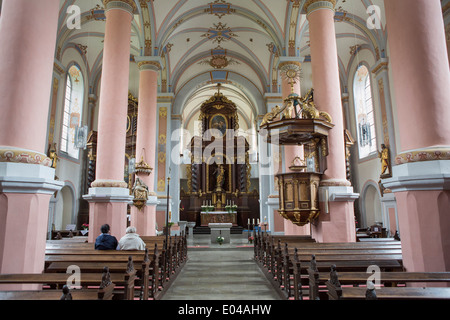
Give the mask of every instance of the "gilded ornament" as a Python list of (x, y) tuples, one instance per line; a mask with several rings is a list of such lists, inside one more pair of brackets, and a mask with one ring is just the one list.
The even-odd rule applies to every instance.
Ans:
[(132, 190), (132, 192), (134, 197), (133, 202), (134, 206), (136, 206), (140, 211), (144, 208), (149, 197), (149, 190), (147, 185), (138, 177), (137, 176)]
[(159, 110), (159, 114), (160, 118), (166, 118), (167, 116), (167, 107), (161, 107)]
[(136, 174), (143, 174), (150, 175), (153, 169), (154, 168), (151, 168), (149, 164), (144, 161), (144, 157), (142, 155), (140, 163), (139, 161), (137, 164), (136, 162), (135, 169)]

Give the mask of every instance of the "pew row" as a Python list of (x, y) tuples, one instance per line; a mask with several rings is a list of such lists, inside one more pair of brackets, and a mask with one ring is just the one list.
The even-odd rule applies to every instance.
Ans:
[(329, 271), (330, 265), (335, 263), (342, 271), (355, 272), (365, 272), (370, 265), (378, 265), (382, 271), (403, 271), (401, 248), (401, 243), (390, 241), (383, 242), (327, 243), (315, 243), (302, 236), (298, 238), (290, 235), (282, 247), (280, 238), (266, 235), (260, 235), (255, 232), (254, 236), (255, 240), (254, 259), (282, 297), (288, 299), (302, 299), (304, 295), (302, 288), (309, 285), (308, 270), (312, 257), (318, 270), (322, 272)]
[(112, 274), (117, 273), (123, 273), (126, 268), (125, 263), (130, 258), (137, 267), (138, 265), (135, 280), (135, 285), (141, 288), (139, 291), (139, 298), (144, 300), (161, 298), (165, 291), (172, 283), (187, 260), (187, 240), (184, 234), (180, 236), (169, 237), (168, 245), (165, 244), (165, 237), (141, 237), (146, 244), (147, 249), (153, 245), (153, 249), (140, 250), (138, 251), (94, 250), (93, 244), (81, 243), (72, 243), (68, 245), (64, 244), (59, 245), (55, 240), (47, 244), (45, 263), (45, 273), (65, 273), (68, 267), (72, 265), (79, 267), (82, 273), (94, 273), (99, 272), (103, 265), (108, 265)]
[(0, 291), (0, 300), (112, 300), (114, 295), (114, 290), (116, 285), (110, 275), (108, 267), (104, 267), (101, 279), (98, 273), (91, 275), (87, 275), (85, 278), (89, 285), (99, 287), (96, 289), (70, 289), (67, 285), (68, 276), (66, 275), (65, 279), (50, 279), (44, 274), (4, 274), (0, 275), (0, 284), (40, 284), (44, 285), (51, 284), (64, 284), (62, 289), (29, 290), (11, 291)]
[[(404, 287), (408, 284), (414, 283), (416, 285), (421, 282), (425, 287), (430, 283), (440, 286), (447, 286), (450, 281), (450, 272), (412, 272), (400, 271), (398, 272), (379, 272), (376, 276), (380, 285), (384, 288)], [(327, 283), (332, 277), (337, 278), (337, 274), (333, 276), (333, 272), (337, 273), (337, 271), (323, 272), (313, 271), (310, 266), (308, 269), (309, 283), (309, 298), (312, 300), (328, 299), (328, 295), (329, 295)], [(339, 272), (339, 276), (338, 279), (339, 285), (351, 285), (355, 287), (363, 286), (367, 286), (368, 281), (372, 283), (371, 279), (376, 275), (369, 270), (369, 272)], [(332, 297), (337, 298), (336, 293)]]
[[(329, 278), (326, 282), (327, 293), (330, 300), (450, 300), (450, 287), (409, 287), (397, 286), (393, 287), (379, 286), (375, 286), (371, 280), (365, 282), (368, 286), (362, 287), (344, 286), (341, 282), (342, 276), (338, 274), (335, 266), (332, 265)], [(402, 278), (417, 282), (422, 279), (428, 282), (431, 278), (439, 282), (444, 278), (448, 279), (449, 273), (444, 272), (442, 273), (433, 273), (429, 275), (426, 273), (406, 273)], [(358, 278), (354, 280), (362, 280)], [(401, 276), (397, 276), (399, 279)]]

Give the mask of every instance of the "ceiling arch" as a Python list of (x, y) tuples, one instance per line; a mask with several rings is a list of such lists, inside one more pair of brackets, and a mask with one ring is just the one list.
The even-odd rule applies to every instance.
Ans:
[[(287, 57), (305, 58), (304, 65), (310, 62), (308, 22), (303, 7), (306, 0), (253, 0), (249, 1), (235, 0), (171, 0), (159, 1), (135, 0), (138, 9), (132, 24), (131, 62), (134, 56), (161, 56), (162, 67), (159, 90), (163, 92), (171, 92), (177, 97), (187, 91), (192, 94), (191, 88), (193, 83), (197, 85), (207, 85), (214, 82), (231, 83), (237, 86), (250, 86), (246, 91), (248, 97), (255, 105), (264, 104), (264, 95), (268, 93), (280, 93), (280, 75), (277, 67), (280, 60)], [(61, 0), (57, 49), (57, 61), (69, 49), (76, 49), (86, 63), (90, 86), (94, 87), (100, 81), (105, 23), (103, 0)], [(370, 50), (376, 59), (384, 57), (387, 37), (385, 23), (381, 15), (382, 28), (378, 30), (370, 30), (365, 23), (370, 15), (368, 8), (373, 4), (384, 10), (383, 0), (338, 0), (335, 17), (341, 79), (348, 77), (347, 73), (355, 59), (350, 47), (357, 46), (365, 50)], [(81, 30), (69, 30), (65, 24), (68, 17), (67, 9), (72, 5), (78, 5), (81, 10)], [(220, 51), (224, 52), (226, 67), (207, 63)], [(264, 107), (256, 106), (257, 112), (265, 112)], [(174, 107), (174, 111), (179, 112), (178, 107)]]

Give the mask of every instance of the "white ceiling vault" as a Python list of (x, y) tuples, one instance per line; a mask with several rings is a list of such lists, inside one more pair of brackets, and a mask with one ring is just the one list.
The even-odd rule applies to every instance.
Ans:
[[(281, 78), (277, 67), (280, 60), (285, 57), (300, 57), (305, 59), (302, 77), (302, 91), (311, 88), (309, 38), (308, 23), (303, 8), (305, 0), (136, 0), (138, 11), (132, 24), (131, 61), (138, 56), (160, 56), (163, 67), (159, 81), (159, 92), (174, 94), (173, 113), (181, 115), (187, 128), (190, 119), (196, 120), (196, 114), (201, 103), (217, 91), (217, 82), (222, 84), (222, 92), (239, 106), (240, 117), (250, 129), (257, 116), (266, 113), (265, 96), (269, 94), (279, 94)], [(105, 22), (104, 7), (101, 0), (61, 0), (56, 60), (63, 62), (66, 54), (74, 50), (81, 56), (84, 63), (91, 93), (98, 93), (101, 74)], [(350, 67), (358, 56), (352, 48), (357, 48), (356, 53), (367, 49), (375, 61), (386, 52), (386, 36), (383, 13), (381, 16), (382, 29), (370, 31), (365, 24), (369, 16), (366, 9), (372, 5), (378, 5), (384, 13), (383, 0), (338, 0), (335, 20), (341, 78), (344, 91)], [(66, 22), (69, 16), (67, 10), (70, 5), (78, 5), (82, 11), (81, 29), (68, 30)]]

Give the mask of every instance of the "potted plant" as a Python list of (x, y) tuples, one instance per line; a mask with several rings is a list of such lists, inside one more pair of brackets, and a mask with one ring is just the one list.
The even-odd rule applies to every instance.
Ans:
[(254, 237), (253, 236), (249, 236), (248, 239), (248, 240), (250, 244), (253, 243)]
[(231, 206), (232, 212), (237, 212), (237, 204), (236, 206), (235, 204)]
[(218, 236), (216, 240), (217, 242), (218, 243), (220, 244), (218, 245), (222, 245), (224, 241), (224, 237), (220, 236), (219, 237)]

